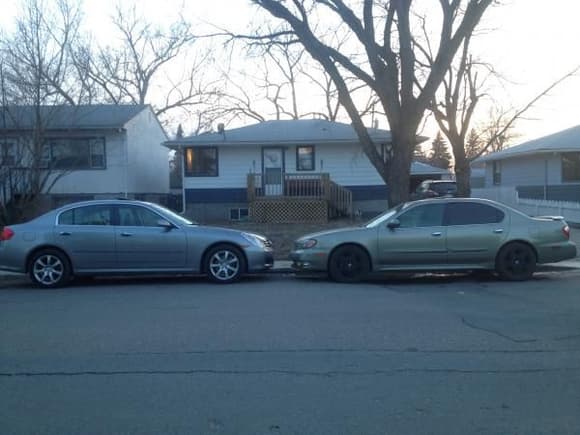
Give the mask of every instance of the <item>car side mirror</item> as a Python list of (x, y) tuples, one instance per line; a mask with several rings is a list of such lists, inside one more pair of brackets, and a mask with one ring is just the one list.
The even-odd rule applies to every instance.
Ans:
[(401, 224), (399, 220), (397, 219), (393, 219), (387, 223), (387, 227), (391, 230), (393, 230), (400, 227)]
[(170, 222), (164, 219), (161, 219), (157, 220), (157, 226), (164, 228), (169, 231), (170, 230), (174, 228), (174, 225)]

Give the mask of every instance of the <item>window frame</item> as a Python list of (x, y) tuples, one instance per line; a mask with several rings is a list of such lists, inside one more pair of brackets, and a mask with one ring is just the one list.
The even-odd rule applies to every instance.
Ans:
[[(107, 170), (107, 153), (106, 138), (103, 136), (80, 136), (78, 137), (53, 137), (47, 138), (43, 147), (40, 162), (41, 168), (52, 169), (67, 171), (92, 170)], [(64, 143), (69, 147), (74, 146), (74, 142), (80, 142), (82, 141), (86, 142), (87, 152), (87, 165), (76, 167), (65, 166), (61, 167), (55, 165), (54, 148), (59, 142)], [(93, 159), (94, 154), (93, 150), (96, 144), (102, 145), (103, 165), (93, 165)]]
[[(462, 227), (476, 225), (496, 225), (500, 224), (505, 221), (507, 214), (504, 210), (493, 205), (476, 202), (469, 202), (448, 202), (446, 205), (443, 218), (443, 225), (447, 227)], [(474, 205), (478, 207), (487, 207), (495, 210), (498, 215), (501, 214), (501, 219), (493, 222), (482, 222), (460, 223), (450, 223), (450, 216), (451, 210), (454, 205), (461, 206), (470, 206)], [(481, 216), (477, 213), (472, 216)]]
[[(561, 177), (562, 183), (580, 183), (580, 152), (565, 152), (561, 154), (560, 158), (561, 160)], [(576, 166), (571, 169), (573, 173), (572, 178), (566, 177), (568, 171), (565, 171), (565, 159), (571, 156), (571, 157), (576, 160), (571, 163)]]
[[(115, 225), (115, 211), (112, 206), (105, 204), (89, 204), (69, 208), (60, 212), (56, 218), (56, 226), (64, 226), (87, 227), (91, 226), (104, 227), (109, 227)], [(74, 223), (75, 211), (83, 209), (88, 209), (91, 208), (104, 208), (108, 209), (109, 213), (110, 220), (108, 224), (80, 224)], [(61, 220), (62, 216), (69, 212), (72, 213), (73, 223), (62, 223)]]
[[(18, 162), (17, 155), (17, 141), (15, 138), (5, 137), (0, 139), (0, 162), (2, 166), (9, 167), (16, 167)], [(7, 161), (11, 157), (13, 161)]]
[[(197, 146), (193, 147), (184, 147), (183, 158), (183, 173), (184, 177), (191, 178), (215, 177), (219, 177), (219, 148), (216, 146)], [(192, 170), (188, 170), (188, 157), (190, 152), (200, 151), (204, 151), (207, 150), (215, 150), (215, 173), (197, 173)]]
[[(316, 171), (316, 153), (314, 145), (301, 145), (296, 147), (296, 172)], [(305, 168), (301, 166), (301, 161), (299, 157), (300, 155), (300, 149), (307, 149), (307, 148), (311, 149), (311, 158), (310, 156), (311, 164), (311, 168)]]
[(502, 177), (502, 168), (501, 161), (499, 160), (493, 160), (492, 163), (492, 183), (494, 186), (501, 185)]

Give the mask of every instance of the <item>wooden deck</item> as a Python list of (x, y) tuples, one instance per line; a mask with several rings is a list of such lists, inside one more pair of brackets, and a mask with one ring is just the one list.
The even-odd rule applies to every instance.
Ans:
[(306, 174), (295, 174), (287, 173), (277, 180), (267, 180), (263, 174), (248, 174), (247, 181), (247, 195), (250, 206), (250, 218), (257, 222), (324, 222), (330, 219), (340, 217), (352, 217), (352, 192), (332, 181), (328, 173)]

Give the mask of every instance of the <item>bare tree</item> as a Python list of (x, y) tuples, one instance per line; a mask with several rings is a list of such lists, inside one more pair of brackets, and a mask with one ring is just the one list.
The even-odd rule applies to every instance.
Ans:
[(75, 88), (68, 47), (71, 39), (78, 31), (79, 13), (74, 3), (64, 0), (59, 0), (49, 5), (57, 5), (56, 9), (48, 7), (44, 0), (26, 0), (22, 5), (22, 10), (16, 21), (16, 28), (13, 34), (3, 36), (0, 42), (0, 89), (1, 93), (0, 122), (0, 138), (4, 163), (1, 168), (0, 176), (3, 188), (1, 194), (1, 207), (3, 219), (20, 220), (26, 210), (34, 207), (41, 194), (49, 193), (58, 179), (64, 175), (64, 171), (51, 169), (46, 164), (46, 129), (52, 115), (50, 106), (62, 103), (75, 104), (81, 93), (72, 93)]
[[(455, 170), (459, 196), (470, 196), (470, 164), (472, 160), (489, 151), (499, 151), (517, 136), (513, 131), (514, 123), (524, 115), (540, 99), (545, 96), (555, 87), (563, 81), (577, 73), (580, 67), (576, 67), (541, 91), (522, 107), (518, 108), (505, 109), (493, 104), (485, 122), (474, 130), (473, 125), (474, 116), (481, 101), (487, 97), (485, 79), (490, 76), (502, 80), (491, 66), (475, 59), (470, 53), (470, 38), (466, 38), (463, 43), (461, 54), (456, 64), (451, 64), (446, 74), (439, 92), (434, 95), (431, 108), (440, 129), (448, 139), (452, 147), (455, 163)], [(426, 49), (428, 61), (434, 61)], [(474, 144), (478, 144), (476, 152)]]
[(101, 47), (93, 51), (88, 43), (75, 49), (75, 62), (82, 76), (95, 85), (99, 93), (97, 99), (111, 103), (151, 104), (156, 114), (164, 120), (179, 113), (195, 118), (207, 108), (218, 95), (218, 82), (214, 79), (208, 79), (204, 74), (212, 60), (211, 50), (195, 50), (196, 39), (192, 32), (191, 25), (181, 17), (171, 24), (168, 29), (157, 27), (138, 15), (136, 5), (127, 11), (118, 5), (113, 22), (120, 36), (121, 45), (113, 47)]
[[(417, 139), (417, 131), (437, 89), (463, 41), (471, 35), (485, 11), (494, 0), (449, 1), (441, 0), (438, 5), (442, 17), (431, 68), (423, 68), (422, 53), (415, 45), (413, 17), (410, 0), (393, 0), (379, 4), (374, 0), (363, 0), (361, 17), (342, 0), (294, 0), (287, 2), (272, 0), (253, 0), (254, 3), (282, 21), (286, 25), (279, 32), (256, 35), (255, 39), (275, 41), (282, 36), (293, 35), (324, 68), (332, 78), (338, 91), (340, 102), (347, 112), (357, 133), (365, 154), (389, 186), (389, 201), (392, 206), (409, 198), (410, 166)], [(376, 95), (386, 115), (393, 138), (391, 152), (385, 159), (379, 154), (365, 127), (358, 108), (350, 93), (345, 81), (346, 72), (364, 82)], [(326, 40), (322, 23), (314, 20), (323, 16), (327, 20), (337, 20), (343, 25), (342, 31), (352, 34), (351, 44), (357, 46), (351, 54), (339, 51)]]

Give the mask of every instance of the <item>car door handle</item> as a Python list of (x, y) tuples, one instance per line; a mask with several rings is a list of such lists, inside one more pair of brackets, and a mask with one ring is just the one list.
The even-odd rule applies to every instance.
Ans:
[(434, 237), (439, 237), (443, 234), (440, 232), (433, 232), (432, 235)]
[(493, 232), (497, 234), (499, 234), (503, 233), (503, 229), (495, 229)]
[(132, 233), (122, 232), (121, 235), (123, 237), (131, 237), (133, 234)]
[(59, 233), (59, 235), (64, 236), (69, 236), (72, 234), (69, 232), (63, 231)]

